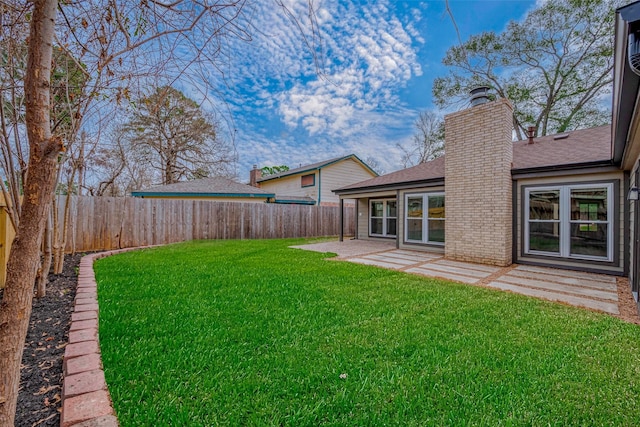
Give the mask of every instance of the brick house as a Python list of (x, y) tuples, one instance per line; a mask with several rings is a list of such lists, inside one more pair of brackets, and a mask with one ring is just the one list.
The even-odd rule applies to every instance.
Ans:
[(512, 108), (508, 100), (500, 99), (445, 116), (445, 156), (420, 165), (336, 189), (341, 200), (356, 200), (356, 239), (393, 239), (399, 248), (439, 252), (452, 259), (504, 266), (517, 263), (596, 272), (629, 277), (632, 292), (638, 304), (640, 290), (640, 217), (640, 1), (619, 8), (616, 14), (612, 124), (512, 143)]
[(445, 156), (423, 164), (335, 190), (341, 199), (356, 199), (357, 239), (394, 239), (398, 248), (441, 252), (449, 259), (504, 266), (514, 262), (602, 272), (621, 275), (625, 273), (626, 260), (621, 235), (625, 209), (623, 193), (625, 174), (611, 160), (611, 127), (604, 126), (515, 142), (512, 141), (512, 107), (508, 100), (500, 99), (445, 116)]

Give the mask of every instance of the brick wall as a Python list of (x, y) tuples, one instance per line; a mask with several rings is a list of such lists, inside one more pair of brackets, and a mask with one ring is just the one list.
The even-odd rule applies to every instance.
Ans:
[(499, 100), (447, 115), (445, 119), (445, 198), (446, 214), (445, 231), (446, 235), (445, 258), (502, 266), (512, 264), (512, 181), (510, 172), (513, 157), (512, 144), (512, 107), (506, 99)]

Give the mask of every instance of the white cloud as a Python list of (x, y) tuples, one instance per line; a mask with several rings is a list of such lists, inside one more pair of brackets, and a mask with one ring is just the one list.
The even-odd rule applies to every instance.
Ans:
[[(400, 166), (400, 154), (394, 144), (407, 140), (417, 113), (404, 111), (398, 93), (413, 77), (422, 75), (422, 67), (417, 58), (417, 50), (424, 42), (416, 28), (423, 16), (418, 9), (402, 15), (402, 21), (394, 15), (396, 7), (388, 0), (355, 5), (337, 0), (321, 0), (314, 3), (322, 44), (322, 55), (316, 50), (322, 68), (318, 74), (311, 49), (314, 45), (306, 1), (289, 0), (284, 3), (299, 25), (293, 24), (290, 18), (271, 2), (257, 2), (253, 11), (253, 23), (256, 27), (252, 42), (247, 44), (231, 41), (234, 54), (227, 74), (228, 86), (224, 91), (237, 122), (240, 159), (246, 164), (287, 164), (295, 166), (353, 152), (363, 158), (375, 156), (388, 172)], [(287, 133), (275, 139), (268, 129), (260, 129), (260, 124), (276, 118)], [(387, 128), (397, 129), (394, 135)], [(241, 166), (240, 177), (244, 176)]]

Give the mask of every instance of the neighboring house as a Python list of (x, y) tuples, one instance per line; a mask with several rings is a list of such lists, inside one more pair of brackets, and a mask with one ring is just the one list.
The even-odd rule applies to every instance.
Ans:
[(356, 156), (352, 155), (331, 159), (263, 177), (260, 170), (255, 167), (250, 174), (250, 184), (258, 186), (263, 190), (275, 194), (275, 203), (292, 203), (328, 206), (338, 206), (340, 198), (331, 191), (338, 187), (376, 177), (378, 174)]
[(273, 200), (276, 195), (262, 189), (239, 183), (229, 179), (221, 177), (199, 179), (154, 187), (131, 192), (131, 196), (145, 198), (197, 199), (209, 200), (239, 202), (246, 202), (265, 203)]

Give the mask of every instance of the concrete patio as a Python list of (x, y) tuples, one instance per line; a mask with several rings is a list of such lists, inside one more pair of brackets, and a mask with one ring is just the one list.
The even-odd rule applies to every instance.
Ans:
[(612, 276), (533, 266), (519, 265), (515, 264), (507, 267), (499, 267), (448, 260), (440, 254), (419, 251), (401, 250), (395, 248), (395, 242), (355, 240), (346, 240), (342, 242), (334, 241), (297, 246), (295, 248), (320, 252), (332, 252), (338, 255), (338, 259), (350, 262), (375, 266), (436, 278), (489, 287), (604, 312), (615, 315), (619, 314), (616, 278)]

